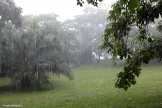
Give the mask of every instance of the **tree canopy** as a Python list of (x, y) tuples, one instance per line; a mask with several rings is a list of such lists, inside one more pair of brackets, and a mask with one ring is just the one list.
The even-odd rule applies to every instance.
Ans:
[(48, 87), (49, 83), (48, 78), (49, 74), (47, 73), (51, 72), (56, 75), (60, 75), (61, 74), (66, 76), (70, 79), (72, 79), (71, 69), (68, 63), (64, 60), (62, 48), (61, 43), (58, 37), (61, 24), (56, 20), (57, 15), (53, 15), (25, 16), (21, 16), (21, 9), (15, 5), (14, 0), (1, 0), (0, 3), (0, 77), (9, 77), (12, 81), (12, 83), (16, 89), (32, 88), (37, 89), (43, 89)]
[[(93, 55), (92, 57), (92, 53), (96, 53), (95, 54), (98, 58), (99, 59), (100, 57), (102, 52), (100, 51), (102, 50), (98, 50), (98, 46), (99, 46), (101, 42), (101, 38), (100, 37), (104, 32), (103, 26), (104, 27), (106, 23), (106, 10), (102, 9), (95, 10), (95, 9), (90, 8), (86, 7), (84, 11), (84, 14), (75, 16), (75, 19), (68, 21), (66, 21), (66, 22), (68, 26), (74, 28), (77, 33), (80, 43), (80, 55), (79, 60), (81, 64), (92, 64), (96, 59)], [(99, 60), (98, 59), (98, 64), (99, 62)], [(97, 17), (99, 18), (96, 18)]]
[[(136, 77), (140, 76), (141, 68), (141, 64), (143, 63), (148, 64), (151, 59), (158, 58), (160, 61), (162, 57), (162, 36), (157, 36), (150, 34), (149, 35), (148, 26), (150, 23), (154, 23), (154, 21), (162, 16), (162, 1), (160, 0), (117, 0), (117, 2), (113, 4), (108, 16), (107, 20), (109, 21), (105, 29), (105, 34), (101, 37), (103, 38), (103, 42), (100, 48), (103, 49), (107, 49), (107, 52), (112, 54), (114, 58), (114, 59), (118, 56), (119, 56), (121, 60), (125, 58), (125, 64), (123, 70), (124, 71), (119, 72), (117, 75), (116, 87), (125, 89), (126, 90), (130, 87), (136, 83)], [(103, 0), (87, 0), (87, 2), (95, 6), (97, 6), (98, 2)], [(130, 39), (130, 33), (132, 29), (132, 27), (136, 27), (138, 31), (134, 33), (133, 38)], [(84, 2), (81, 0), (77, 0), (78, 4), (78, 5), (82, 6)], [(159, 25), (157, 30), (161, 30), (161, 26)], [(129, 39), (130, 43), (127, 43)]]
[(9, 21), (10, 21), (17, 26), (20, 26), (21, 24), (21, 8), (16, 6), (13, 0), (0, 0), (0, 22), (1, 28), (4, 24), (4, 22)]

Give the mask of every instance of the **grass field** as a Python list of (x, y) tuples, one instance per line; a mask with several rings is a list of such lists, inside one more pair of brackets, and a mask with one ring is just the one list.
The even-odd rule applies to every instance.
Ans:
[(20, 107), (25, 108), (162, 108), (162, 66), (147, 66), (143, 67), (143, 70), (140, 76), (137, 80), (137, 84), (129, 89), (127, 93), (124, 90), (115, 88), (114, 86), (116, 75), (121, 69), (120, 67), (114, 67), (103, 65), (105, 66), (83, 66), (79, 68), (73, 68), (74, 80), (68, 80), (65, 76), (60, 76), (59, 78), (55, 76), (51, 76), (50, 79), (54, 84), (54, 88), (50, 90), (42, 91), (13, 91), (12, 89), (8, 90), (4, 87), (10, 83), (7, 78), (0, 79), (0, 108)]

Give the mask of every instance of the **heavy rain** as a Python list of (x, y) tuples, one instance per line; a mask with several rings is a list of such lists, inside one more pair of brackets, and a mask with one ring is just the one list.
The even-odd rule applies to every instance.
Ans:
[(162, 0), (75, 0), (4, 0), (0, 0), (0, 108), (85, 108), (125, 108), (129, 107), (146, 108), (158, 108), (162, 107), (162, 64), (161, 60), (162, 56)]

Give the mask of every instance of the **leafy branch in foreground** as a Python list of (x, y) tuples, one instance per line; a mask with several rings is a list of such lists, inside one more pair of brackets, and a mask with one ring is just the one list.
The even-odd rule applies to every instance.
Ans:
[[(136, 77), (138, 77), (141, 71), (141, 64), (143, 63), (148, 64), (150, 60), (154, 59), (155, 58), (161, 59), (162, 58), (162, 54), (159, 49), (161, 49), (162, 43), (162, 37), (150, 35), (148, 32), (148, 24), (153, 23), (155, 19), (159, 18), (159, 14), (160, 15), (162, 16), (162, 1), (156, 0), (119, 0), (112, 6), (112, 10), (109, 11), (110, 16), (109, 14), (108, 20), (110, 20), (110, 23), (108, 23), (105, 30), (105, 34), (103, 36), (103, 43), (101, 46), (102, 49), (108, 49), (108, 52), (112, 54), (115, 57), (119, 56), (121, 60), (126, 58), (125, 63), (123, 70), (118, 74), (117, 75), (116, 87), (125, 89), (126, 90), (130, 87), (136, 83)], [(134, 35), (132, 40), (128, 40), (132, 42), (130, 46), (127, 42), (127, 38), (131, 37), (130, 36), (129, 34), (132, 29), (131, 26), (135, 26), (138, 30), (138, 32)]]
[[(121, 60), (125, 59), (125, 64), (123, 69), (124, 70), (117, 74), (117, 80), (115, 84), (116, 87), (121, 88), (122, 88), (127, 91), (127, 89), (136, 83), (136, 77), (140, 76), (141, 68), (141, 64), (143, 63), (148, 64), (151, 59), (157, 58), (161, 60), (162, 56), (162, 37), (160, 36), (150, 35), (148, 31), (148, 26), (150, 23), (154, 23), (154, 20), (159, 18), (162, 13), (162, 1), (160, 0), (118, 0), (117, 2), (112, 5), (112, 9), (109, 11), (109, 15), (107, 19), (109, 22), (106, 27), (104, 35), (102, 36), (103, 40), (103, 44), (99, 47), (102, 49), (107, 49), (108, 53), (112, 54), (114, 58), (118, 58), (116, 57), (119, 56)], [(87, 0), (88, 3), (97, 6), (98, 2), (103, 0)], [(132, 27), (136, 27), (138, 31), (137, 33), (136, 33), (132, 36), (130, 36), (130, 32), (132, 31)], [(77, 0), (79, 5), (83, 6), (82, 5), (84, 2), (81, 0)], [(159, 25), (157, 29), (161, 31), (161, 26)]]

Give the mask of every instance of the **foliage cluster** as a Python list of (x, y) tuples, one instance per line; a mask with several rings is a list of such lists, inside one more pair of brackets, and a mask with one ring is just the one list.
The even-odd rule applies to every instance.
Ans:
[[(107, 25), (105, 29), (105, 32), (103, 36), (103, 42), (101, 46), (101, 49), (107, 49), (108, 53), (111, 53), (114, 57), (115, 59), (118, 55), (119, 56), (121, 60), (126, 59), (125, 62), (126, 60), (123, 70), (118, 74), (117, 75), (116, 87), (125, 89), (126, 91), (132, 84), (133, 86), (136, 82), (136, 77), (138, 77), (141, 71), (141, 64), (144, 63), (148, 64), (151, 59), (158, 58), (160, 61), (162, 57), (162, 48), (161, 50), (162, 42), (162, 37), (149, 34), (148, 29), (148, 25), (155, 22), (155, 19), (158, 19), (161, 15), (162, 17), (162, 1), (160, 0), (118, 0), (117, 2), (112, 5), (112, 9), (109, 12), (108, 20), (110, 21)], [(134, 34), (130, 43), (129, 45), (128, 43), (129, 38), (130, 40), (130, 33), (131, 31), (133, 26), (137, 28), (138, 31)], [(101, 0), (87, 0), (87, 2), (92, 4), (95, 6), (97, 6), (93, 3), (96, 2), (96, 3)], [(157, 30), (161, 30), (161, 24), (160, 23)]]
[(0, 77), (7, 77), (11, 78), (13, 83), (17, 89), (31, 88), (42, 89), (46, 88), (49, 83), (48, 80), (48, 72), (54, 72), (52, 73), (58, 75), (62, 74), (66, 76), (71, 79), (73, 78), (72, 76), (70, 67), (68, 63), (64, 60), (63, 53), (61, 45), (61, 43), (58, 37), (57, 38), (59, 27), (59, 23), (56, 19), (56, 15), (51, 15), (30, 16), (22, 17), (21, 14), (21, 9), (16, 7), (13, 1), (11, 0), (3, 0), (0, 7), (2, 12), (0, 21), (1, 24), (0, 31)]

